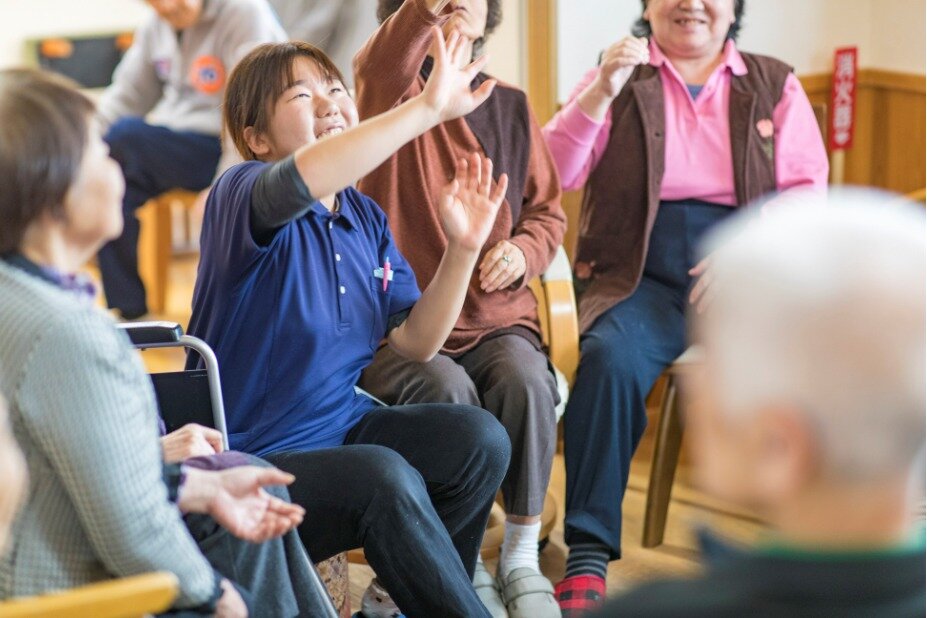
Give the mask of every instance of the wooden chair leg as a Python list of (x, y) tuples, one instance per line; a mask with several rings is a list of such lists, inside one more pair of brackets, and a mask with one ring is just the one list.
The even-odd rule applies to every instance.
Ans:
[(172, 247), (171, 199), (164, 196), (150, 200), (137, 211), (141, 227), (138, 252), (139, 258), (139, 273), (145, 285), (148, 310), (153, 313), (163, 313), (166, 305), (168, 270)]
[(678, 393), (675, 376), (670, 373), (662, 402), (662, 408), (655, 442), (645, 509), (642, 546), (646, 548), (656, 547), (663, 542), (666, 522), (672, 487), (678, 462), (683, 431), (681, 423), (678, 401)]

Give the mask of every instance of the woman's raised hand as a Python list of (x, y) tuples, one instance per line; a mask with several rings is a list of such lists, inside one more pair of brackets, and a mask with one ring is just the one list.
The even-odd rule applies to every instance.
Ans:
[(432, 30), (434, 41), (434, 66), (422, 94), (429, 107), (436, 112), (441, 122), (464, 116), (483, 103), (490, 95), (496, 84), (496, 80), (488, 80), (475, 90), (471, 90), (472, 81), (485, 65), (489, 58), (485, 55), (463, 66), (469, 59), (464, 57), (469, 46), (465, 44), (465, 39), (455, 30), (446, 41), (440, 28), (436, 26)]
[(492, 161), (475, 153), (468, 158), (462, 158), (458, 163), (454, 179), (445, 187), (440, 201), (439, 212), (443, 228), (449, 243), (468, 251), (478, 252), (486, 241), (492, 229), (500, 206), (504, 199), (508, 181), (507, 174), (502, 174), (494, 189), (492, 189)]
[(597, 78), (598, 86), (604, 95), (613, 99), (620, 91), (636, 65), (649, 63), (650, 57), (648, 43), (648, 39), (628, 36), (615, 43), (605, 50), (602, 56), (599, 74)]

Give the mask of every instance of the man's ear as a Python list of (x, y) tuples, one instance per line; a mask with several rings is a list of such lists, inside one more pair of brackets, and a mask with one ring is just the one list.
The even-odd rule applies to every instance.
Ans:
[(266, 137), (263, 133), (257, 131), (251, 126), (244, 128), (243, 136), (249, 148), (256, 158), (261, 159), (270, 153), (271, 147)]
[(799, 411), (788, 407), (782, 407), (777, 409), (763, 411), (758, 415), (756, 427), (757, 434), (754, 442), (757, 446), (757, 470), (758, 481), (763, 487), (766, 494), (765, 498), (775, 503), (792, 497), (806, 488), (814, 479), (818, 472), (820, 450), (821, 446), (813, 427)]

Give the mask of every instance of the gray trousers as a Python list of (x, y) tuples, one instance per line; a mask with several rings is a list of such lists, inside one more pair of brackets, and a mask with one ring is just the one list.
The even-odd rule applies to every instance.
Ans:
[(456, 359), (440, 353), (428, 363), (413, 362), (401, 357), (388, 346), (382, 347), (375, 355), (372, 363), (363, 373), (358, 386), (390, 405), (422, 403), (457, 403), (474, 405), (488, 410), (501, 422), (509, 436), (512, 448), (511, 463), (501, 486), (506, 513), (519, 516), (533, 516), (541, 514), (549, 480), (556, 443), (556, 406), (559, 400), (555, 379), (546, 356), (522, 337), (515, 335), (502, 335), (488, 340)]
[[(313, 568), (295, 528), (281, 537), (261, 543), (252, 543), (238, 539), (221, 527), (208, 515), (191, 514), (185, 517), (185, 522), (200, 550), (216, 571), (246, 590), (250, 594), (251, 616), (273, 618), (327, 615), (325, 601), (317, 595), (318, 589), (311, 583), (309, 570)], [(289, 502), (289, 493), (284, 487), (266, 487), (268, 492)], [(184, 617), (195, 614), (182, 612), (176, 615)]]

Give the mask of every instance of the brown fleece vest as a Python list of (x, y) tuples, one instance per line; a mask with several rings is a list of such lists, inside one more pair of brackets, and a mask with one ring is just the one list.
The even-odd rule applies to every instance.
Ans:
[[(665, 117), (663, 87), (657, 66), (641, 65), (634, 72), (612, 105), (612, 125), (607, 148), (587, 182), (580, 217), (580, 227), (576, 258), (577, 272), (585, 275), (591, 270), (591, 280), (580, 300), (580, 327), (583, 332), (603, 313), (633, 293), (641, 279), (651, 232), (658, 208), (665, 163)], [(757, 121), (772, 118), (791, 67), (773, 58), (742, 53), (748, 71), (745, 75), (732, 77), (730, 89), (729, 121), (737, 205), (742, 206), (776, 189), (774, 137), (762, 138), (757, 129)]]

